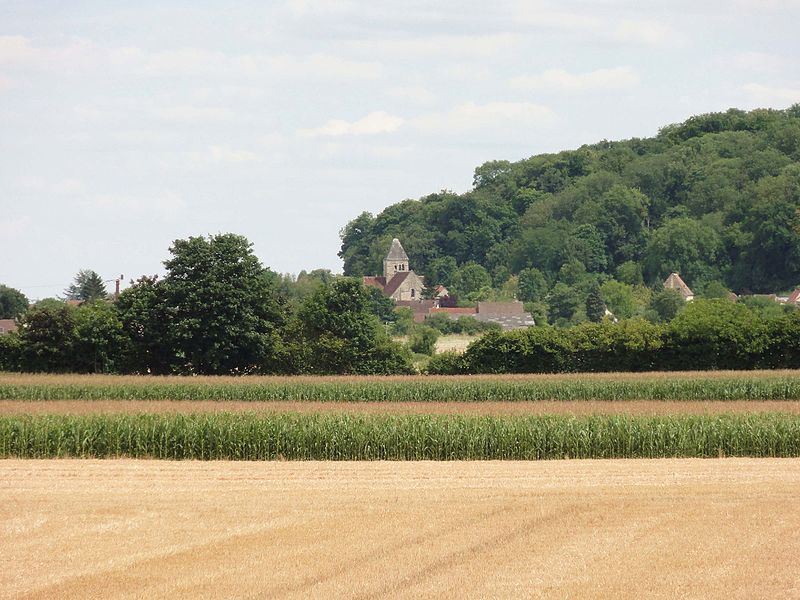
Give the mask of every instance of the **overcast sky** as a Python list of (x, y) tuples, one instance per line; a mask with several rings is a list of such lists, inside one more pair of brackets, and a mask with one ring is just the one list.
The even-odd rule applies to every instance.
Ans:
[(800, 100), (800, 2), (795, 0), (649, 1), (403, 1), (291, 0), (284, 2), (210, 2), (201, 0), (65, 1), (0, 0), (0, 282), (20, 289), (32, 299), (61, 294), (79, 268), (92, 268), (108, 279), (159, 273), (173, 239), (224, 232), (245, 234), (264, 264), (282, 273), (322, 267), (340, 271), (338, 230), (364, 210), (376, 213), (389, 204), (444, 189), (468, 191), (474, 168), (487, 160), (522, 158), (602, 140), (655, 135), (659, 127), (694, 114), (730, 108), (785, 107)]

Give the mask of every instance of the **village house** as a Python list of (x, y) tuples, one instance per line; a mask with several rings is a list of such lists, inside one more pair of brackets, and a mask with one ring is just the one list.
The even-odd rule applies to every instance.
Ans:
[(677, 290), (686, 302), (690, 301), (694, 299), (694, 293), (683, 280), (677, 272), (672, 272), (664, 282), (664, 288)]
[(409, 258), (398, 239), (394, 237), (389, 251), (383, 262), (383, 276), (364, 277), (364, 284), (380, 289), (385, 295), (396, 301), (417, 301), (422, 300), (422, 293), (424, 286), (424, 278), (418, 275), (410, 269)]
[(0, 335), (10, 333), (17, 330), (17, 326), (14, 319), (0, 319)]
[(449, 297), (449, 292), (446, 287), (439, 285), (434, 290), (433, 298), (426, 299), (421, 296), (425, 285), (424, 277), (416, 274), (410, 267), (409, 258), (398, 239), (394, 238), (388, 253), (383, 262), (383, 276), (364, 276), (363, 284), (380, 289), (384, 295), (393, 299), (397, 307), (405, 307), (413, 310), (415, 322), (423, 322), (426, 317), (433, 314), (444, 314), (453, 319), (465, 316), (481, 321), (498, 323), (504, 329), (517, 329), (536, 325), (533, 317), (524, 310), (522, 302), (479, 302), (477, 307), (463, 307), (443, 306), (445, 299)]

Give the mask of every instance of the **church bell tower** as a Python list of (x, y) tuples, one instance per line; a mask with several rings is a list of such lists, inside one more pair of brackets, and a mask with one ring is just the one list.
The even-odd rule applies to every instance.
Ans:
[(409, 260), (408, 256), (397, 238), (393, 238), (389, 252), (383, 262), (384, 268), (384, 275), (387, 284), (396, 274), (409, 271)]

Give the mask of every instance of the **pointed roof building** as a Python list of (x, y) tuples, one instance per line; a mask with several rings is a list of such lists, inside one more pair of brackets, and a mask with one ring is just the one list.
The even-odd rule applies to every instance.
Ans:
[(672, 272), (664, 282), (664, 289), (676, 289), (686, 301), (692, 300), (694, 296), (693, 292), (683, 280), (677, 272)]
[(385, 260), (396, 261), (408, 261), (409, 257), (402, 246), (398, 238), (393, 238), (390, 248)]

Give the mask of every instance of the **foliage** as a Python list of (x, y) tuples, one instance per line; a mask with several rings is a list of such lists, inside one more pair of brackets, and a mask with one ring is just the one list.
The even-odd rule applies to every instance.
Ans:
[(501, 328), (499, 324), (492, 322), (480, 321), (470, 316), (460, 316), (454, 319), (445, 314), (437, 313), (426, 317), (424, 324), (438, 331), (443, 334), (457, 334), (474, 335), (488, 331), (499, 331)]
[[(446, 191), (389, 206), (376, 216), (364, 212), (343, 229), (341, 254), (347, 275), (372, 275), (380, 270), (380, 261), (393, 236), (401, 238), (414, 263), (413, 268), (437, 283), (451, 284), (451, 278), (468, 264), (480, 265), (493, 280), (476, 285), (460, 281), (463, 294), (475, 294), (484, 286), (499, 288), (509, 276), (519, 275), (519, 299), (542, 302), (546, 294), (539, 278), (533, 285), (524, 271), (536, 268), (550, 288), (559, 283), (589, 291), (575, 281), (576, 271), (571, 267), (562, 271), (563, 265), (581, 263), (588, 275), (614, 275), (623, 284), (635, 286), (660, 284), (669, 272), (678, 270), (689, 286), (701, 290), (713, 280), (738, 293), (769, 293), (794, 287), (800, 268), (800, 112), (796, 106), (783, 110), (730, 111), (695, 116), (679, 124), (665, 126), (654, 138), (595, 143), (575, 150), (534, 156), (517, 162), (490, 161), (475, 169), (473, 189), (461, 195)], [(561, 307), (551, 311), (551, 315), (569, 313)]]
[(4, 285), (0, 285), (0, 319), (15, 319), (24, 313), (28, 308), (29, 302), (27, 298), (21, 291)]
[(549, 308), (548, 317), (551, 322), (555, 322), (559, 319), (571, 319), (577, 310), (580, 302), (575, 289), (564, 283), (558, 282), (551, 290), (547, 298)]
[(450, 284), (450, 290), (459, 297), (469, 298), (478, 294), (482, 288), (487, 287), (491, 288), (492, 283), (491, 278), (485, 268), (475, 263), (469, 263), (459, 268), (452, 274)]
[(439, 332), (434, 328), (424, 325), (418, 325), (411, 330), (408, 342), (408, 346), (411, 351), (417, 354), (422, 354), (430, 356), (434, 355), (436, 342), (439, 336)]
[(282, 300), (277, 296), (270, 277), (252, 252), (252, 244), (245, 238), (232, 233), (206, 237), (191, 237), (185, 240), (176, 240), (170, 249), (172, 256), (164, 264), (168, 273), (163, 280), (165, 305), (170, 312), (169, 339), (173, 347), (176, 360), (175, 368), (180, 372), (217, 374), (238, 372), (271, 371), (280, 359), (282, 341), (280, 331), (286, 317)]
[(346, 374), (351, 373), (370, 374), (411, 372), (410, 359), (399, 345), (391, 341), (372, 311), (372, 296), (359, 280), (352, 278), (341, 278), (319, 289), (303, 303), (296, 316), (294, 327), (297, 333), (294, 349), (294, 356), (302, 356), (302, 362), (298, 365), (299, 371), (326, 374), (331, 373)]
[(605, 303), (602, 295), (599, 286), (594, 286), (587, 297), (586, 302), (586, 314), (588, 319), (593, 322), (599, 322), (604, 318), (606, 309)]
[(73, 300), (89, 302), (107, 298), (108, 295), (105, 284), (101, 276), (93, 270), (85, 270), (81, 269), (76, 275), (72, 284), (64, 292), (66, 300)]
[(653, 294), (649, 306), (658, 320), (664, 322), (670, 321), (677, 316), (680, 311), (685, 307), (686, 303), (679, 291), (674, 289), (660, 289)]
[(76, 324), (75, 314), (78, 309), (63, 302), (40, 302), (33, 306), (20, 318), (18, 335), (21, 346), (20, 355), (20, 365), (23, 371), (38, 372), (65, 372), (72, 371), (76, 338), (75, 328)]
[(765, 320), (744, 305), (723, 299), (693, 301), (666, 326), (655, 325), (643, 320), (634, 319), (618, 322), (584, 323), (569, 329), (537, 328), (486, 335), (468, 347), (456, 372), (462, 373), (539, 373), (583, 371), (649, 371), (775, 368), (799, 368), (800, 361), (800, 310), (780, 317)]

